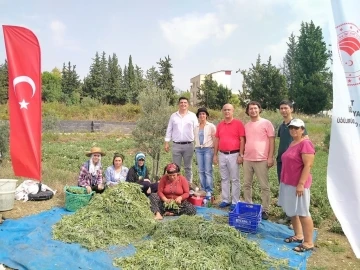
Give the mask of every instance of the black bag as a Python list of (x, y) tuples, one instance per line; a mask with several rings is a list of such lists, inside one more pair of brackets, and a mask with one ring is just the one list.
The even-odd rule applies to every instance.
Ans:
[(48, 200), (52, 198), (54, 194), (51, 190), (41, 191), (41, 183), (38, 183), (39, 189), (38, 193), (34, 194), (28, 194), (28, 200), (33, 201), (37, 201)]

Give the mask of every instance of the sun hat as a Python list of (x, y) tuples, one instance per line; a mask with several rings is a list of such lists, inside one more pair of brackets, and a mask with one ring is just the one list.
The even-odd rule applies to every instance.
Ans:
[(304, 122), (300, 119), (292, 119), (290, 123), (288, 124), (289, 128), (290, 126), (301, 127), (305, 127), (305, 126)]
[(85, 154), (86, 156), (90, 157), (92, 154), (97, 153), (101, 155), (101, 156), (105, 156), (106, 154), (103, 152), (102, 151), (100, 147), (94, 147), (96, 146), (92, 147), (90, 151)]
[(197, 117), (199, 117), (199, 113), (201, 112), (205, 112), (208, 117), (209, 117), (209, 114), (206, 108), (204, 107), (200, 108), (199, 108), (196, 114)]

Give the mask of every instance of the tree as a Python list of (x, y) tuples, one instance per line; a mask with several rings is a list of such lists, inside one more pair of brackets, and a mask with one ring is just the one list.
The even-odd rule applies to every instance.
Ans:
[(5, 59), (5, 63), (0, 65), (0, 104), (6, 104), (8, 99), (8, 79), (9, 81), (8, 74), (8, 67), (7, 62)]
[(105, 94), (103, 91), (103, 69), (100, 57), (98, 52), (96, 52), (94, 59), (93, 57), (93, 62), (90, 67), (89, 74), (84, 81), (83, 92), (83, 96), (89, 97), (95, 99), (99, 101), (102, 101), (102, 99)]
[(285, 76), (281, 74), (280, 70), (271, 64), (271, 56), (266, 64), (261, 64), (261, 58), (259, 54), (256, 63), (248, 70), (242, 70), (241, 72), (244, 78), (243, 84), (246, 91), (245, 93), (248, 94), (249, 99), (254, 100), (260, 102), (264, 109), (275, 110), (278, 108), (279, 101), (283, 99), (287, 96), (287, 90), (286, 85)]
[(108, 63), (106, 58), (106, 54), (103, 50), (102, 56), (100, 62), (101, 81), (101, 88), (100, 101), (105, 102), (106, 102), (106, 98), (108, 94), (109, 90), (108, 86), (109, 78)]
[(65, 103), (70, 104), (75, 104), (79, 102), (80, 98), (80, 88), (81, 84), (79, 78), (79, 76), (76, 71), (76, 65), (71, 65), (71, 62), (69, 61), (67, 66), (63, 63), (62, 76), (61, 84), (62, 94), (63, 95), (62, 99)]
[(283, 73), (286, 79), (286, 87), (287, 85), (289, 99), (292, 100), (294, 99), (295, 87), (297, 69), (296, 68), (296, 57), (297, 43), (295, 35), (292, 33), (289, 38), (289, 40), (287, 43), (288, 47), (287, 52), (283, 60)]
[[(296, 74), (294, 92), (294, 97), (296, 109), (306, 113), (317, 113), (322, 110), (323, 110), (331, 104), (332, 88), (331, 81), (328, 79), (332, 76), (327, 65), (328, 61), (331, 60), (331, 54), (328, 50), (322, 34), (322, 29), (316, 25), (312, 21), (309, 23), (302, 23), (298, 39), (295, 57), (296, 63)], [(319, 86), (319, 89), (314, 88)]]
[(123, 80), (122, 71), (120, 66), (118, 63), (118, 59), (115, 53), (114, 53), (112, 57), (109, 56), (108, 63), (108, 91), (106, 97), (106, 101), (104, 101), (108, 104), (125, 104), (126, 102), (126, 95), (123, 90)]
[(145, 79), (150, 83), (154, 85), (155, 86), (157, 86), (159, 79), (160, 74), (159, 73), (153, 65), (151, 68), (146, 71)]
[(205, 79), (203, 84), (198, 87), (197, 96), (198, 103), (197, 105), (201, 107), (206, 107), (211, 109), (215, 109), (217, 101), (217, 94), (219, 86), (218, 85), (217, 81), (213, 80), (211, 74), (205, 76)]
[(61, 101), (62, 93), (62, 81), (61, 74), (57, 73), (58, 70), (53, 69), (53, 71), (51, 72), (46, 71), (42, 73), (42, 99), (44, 102), (48, 102)]
[(168, 105), (169, 101), (165, 92), (150, 83), (147, 83), (146, 87), (139, 97), (139, 103), (142, 111), (139, 119), (133, 133), (134, 138), (137, 143), (138, 147), (151, 156), (153, 160), (152, 173), (152, 179), (158, 179), (159, 175), (159, 166), (161, 150), (162, 150), (169, 116), (173, 109)]
[(159, 65), (159, 74), (160, 74), (158, 78), (158, 87), (164, 91), (165, 91), (166, 95), (169, 100), (169, 104), (173, 106), (176, 102), (175, 97), (176, 93), (173, 84), (173, 75), (171, 72), (172, 67), (171, 60), (169, 56), (167, 56), (163, 61), (160, 57), (160, 61), (156, 63)]
[(138, 102), (138, 94), (135, 83), (135, 69), (133, 65), (132, 58), (131, 54), (129, 57), (129, 60), (127, 68), (125, 67), (126, 72), (124, 74), (124, 80), (126, 88), (127, 98), (130, 103), (135, 104)]

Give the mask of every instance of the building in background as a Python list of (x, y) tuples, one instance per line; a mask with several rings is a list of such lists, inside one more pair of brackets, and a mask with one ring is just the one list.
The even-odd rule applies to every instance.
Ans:
[(200, 74), (190, 79), (191, 86), (190, 87), (190, 105), (194, 106), (198, 103), (197, 96), (198, 87), (199, 87), (204, 83), (206, 75), (212, 75), (212, 79), (218, 83), (220, 86), (220, 84), (229, 89), (231, 89), (231, 70), (222, 70), (207, 74), (205, 74)]

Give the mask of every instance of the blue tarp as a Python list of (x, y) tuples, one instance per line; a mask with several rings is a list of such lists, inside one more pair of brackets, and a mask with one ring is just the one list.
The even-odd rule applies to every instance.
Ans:
[[(58, 241), (52, 239), (52, 225), (59, 221), (62, 215), (71, 214), (62, 208), (53, 208), (53, 209), (34, 215), (15, 220), (5, 220), (0, 227), (0, 263), (15, 269), (23, 270), (28, 269), (40, 269), (44, 270), (49, 269), (119, 269), (112, 265), (113, 259), (134, 254), (136, 252), (135, 247), (131, 245), (124, 247), (111, 247), (106, 250), (99, 250), (91, 252), (77, 244), (69, 244)], [(266, 221), (262, 221), (257, 234), (246, 234), (250, 240), (258, 242), (261, 248), (267, 252), (271, 257), (285, 259), (289, 259), (289, 266), (299, 269), (306, 269), (306, 261), (312, 252), (298, 253), (291, 250), (297, 244), (286, 244), (282, 240), (294, 233), (285, 226)], [(208, 208), (198, 207), (198, 214), (208, 219), (213, 215), (227, 215), (227, 212), (212, 208)], [(316, 237), (316, 231), (313, 236)]]

